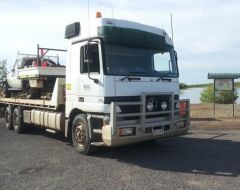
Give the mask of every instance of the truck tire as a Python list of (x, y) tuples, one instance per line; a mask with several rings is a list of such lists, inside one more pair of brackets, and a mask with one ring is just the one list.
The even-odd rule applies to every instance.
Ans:
[(13, 128), (12, 112), (12, 107), (10, 105), (8, 106), (7, 107), (5, 111), (5, 118), (6, 128), (10, 130), (14, 129)]
[(22, 111), (20, 107), (16, 107), (13, 112), (12, 119), (13, 117), (12, 121), (13, 119), (13, 126), (14, 130), (18, 133), (23, 133), (24, 129), (23, 117), (22, 116)]
[(72, 140), (75, 150), (81, 154), (86, 155), (88, 155), (89, 154), (91, 150), (91, 146), (90, 131), (88, 123), (85, 116), (80, 114), (74, 118), (72, 126)]

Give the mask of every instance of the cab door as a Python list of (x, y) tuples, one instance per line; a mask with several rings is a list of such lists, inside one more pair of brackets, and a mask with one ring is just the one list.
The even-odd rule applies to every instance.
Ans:
[(98, 111), (98, 107), (99, 99), (102, 95), (103, 90), (103, 77), (102, 56), (101, 45), (100, 40), (96, 39), (89, 42), (83, 42), (72, 45), (71, 50), (70, 61), (70, 65), (67, 64), (67, 78), (66, 95), (67, 95), (66, 99), (67, 103), (72, 104), (71, 108), (77, 107), (84, 111)]

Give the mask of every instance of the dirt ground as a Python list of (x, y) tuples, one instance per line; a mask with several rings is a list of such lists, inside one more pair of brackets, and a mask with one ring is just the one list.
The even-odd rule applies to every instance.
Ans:
[(231, 129), (236, 130), (240, 130), (240, 105), (234, 105), (235, 113), (234, 119), (233, 116), (233, 106), (229, 104), (230, 105), (224, 105), (216, 104), (215, 111), (215, 116), (214, 118), (213, 109), (213, 104), (191, 104), (191, 127), (194, 129), (198, 129), (217, 130), (215, 129), (223, 130), (227, 130)]

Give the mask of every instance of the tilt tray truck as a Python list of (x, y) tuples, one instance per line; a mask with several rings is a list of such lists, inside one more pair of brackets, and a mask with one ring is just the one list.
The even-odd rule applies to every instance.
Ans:
[[(79, 22), (68, 25), (65, 31), (65, 37), (70, 42), (67, 49), (66, 68), (61, 68), (61, 76), (55, 76), (50, 98), (43, 98), (39, 95), (34, 98), (10, 97), (0, 97), (0, 104), (5, 113), (6, 127), (14, 130), (18, 133), (22, 133), (27, 128), (28, 124), (37, 125), (49, 130), (64, 132), (66, 137), (71, 138), (75, 149), (82, 154), (88, 154), (94, 144), (100, 143), (109, 146), (117, 146), (184, 134), (188, 131), (190, 123), (190, 107), (189, 100), (179, 100), (179, 85), (178, 58), (172, 42), (167, 33), (162, 29), (130, 21), (107, 18), (102, 18), (99, 12), (94, 23), (91, 23), (91, 28), (81, 26)], [(34, 72), (34, 78), (29, 79), (30, 86), (36, 87), (41, 86), (44, 79), (44, 73), (48, 73), (48, 67), (43, 68), (38, 64), (43, 56), (37, 55), (37, 65), (33, 68), (20, 68), (18, 74), (25, 77), (25, 82)], [(19, 81), (22, 78), (18, 76)]]

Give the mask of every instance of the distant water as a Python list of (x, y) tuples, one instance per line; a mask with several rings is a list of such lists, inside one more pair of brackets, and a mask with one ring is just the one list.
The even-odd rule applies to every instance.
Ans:
[[(198, 104), (202, 102), (200, 100), (201, 92), (205, 89), (203, 88), (188, 88), (190, 89), (186, 89), (180, 90), (180, 98), (183, 99), (190, 99), (190, 102), (194, 104)], [(236, 101), (237, 104), (240, 104), (240, 99), (239, 97)], [(240, 89), (238, 89), (238, 96), (240, 96)]]

